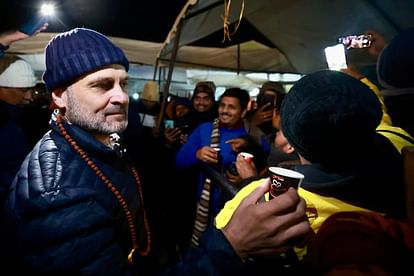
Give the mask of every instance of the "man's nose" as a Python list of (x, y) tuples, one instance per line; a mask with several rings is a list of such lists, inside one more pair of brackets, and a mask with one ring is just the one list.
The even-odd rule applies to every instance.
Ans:
[(124, 91), (119, 85), (115, 85), (113, 89), (112, 101), (121, 103), (122, 104), (128, 103), (129, 102), (129, 98), (127, 92)]

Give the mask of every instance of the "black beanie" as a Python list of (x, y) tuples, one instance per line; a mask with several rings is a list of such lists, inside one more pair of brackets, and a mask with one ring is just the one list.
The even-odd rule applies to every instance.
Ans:
[(337, 71), (323, 70), (308, 75), (299, 80), (291, 89), (283, 101), (281, 109), (281, 123), (284, 134), (295, 150), (310, 162), (329, 165), (338, 160), (348, 160), (357, 154), (356, 151), (371, 143), (371, 141), (376, 134), (375, 130), (380, 122), (382, 115), (381, 105), (377, 97), (367, 86), (351, 76)]
[[(397, 35), (384, 49), (381, 53), (377, 65), (377, 72), (379, 83), (386, 89), (383, 92), (385, 96), (389, 96), (405, 94), (414, 94), (414, 80), (413, 76), (414, 58), (414, 53), (412, 48), (414, 44), (414, 28), (410, 28)], [(401, 88), (411, 88), (407, 90)], [(390, 92), (386, 90), (390, 88)]]
[(194, 89), (191, 101), (193, 101), (195, 96), (199, 93), (206, 93), (210, 96), (213, 101), (215, 100), (215, 95), (216, 87), (214, 82), (210, 81), (201, 81), (197, 83)]
[(82, 28), (75, 28), (75, 29), (56, 35), (47, 45), (45, 50), (46, 70), (43, 77), (47, 90), (51, 92), (56, 88), (67, 85), (77, 78), (89, 72), (94, 71), (107, 65), (114, 64), (119, 64), (124, 66), (127, 72), (129, 68), (129, 64), (125, 55), (121, 49), (115, 45), (105, 36), (93, 30)]

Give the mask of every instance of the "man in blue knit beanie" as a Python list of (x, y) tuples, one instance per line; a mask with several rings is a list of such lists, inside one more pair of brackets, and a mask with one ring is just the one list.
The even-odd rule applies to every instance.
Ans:
[[(128, 76), (129, 63), (123, 51), (103, 35), (90, 29), (77, 28), (53, 37), (46, 47), (46, 69), (43, 78), (57, 108), (52, 117), (51, 128), (37, 144), (29, 154), (15, 177), (6, 202), (2, 224), (2, 248), (6, 254), (0, 258), (4, 263), (3, 270), (33, 275), (152, 275), (162, 267), (157, 263), (156, 252), (152, 252), (153, 236), (145, 210), (144, 201), (138, 170), (131, 165), (118, 138), (127, 126), (128, 94), (126, 89)], [(304, 203), (293, 189), (271, 203), (256, 205), (257, 200), (267, 191), (269, 183), (265, 184), (240, 208), (227, 229), (219, 230), (212, 227), (206, 235), (203, 247), (192, 250), (184, 260), (166, 273), (196, 275), (202, 272), (212, 275), (238, 273), (243, 267), (243, 258), (258, 254), (280, 252), (286, 242), (309, 231), (309, 225), (305, 217)]]

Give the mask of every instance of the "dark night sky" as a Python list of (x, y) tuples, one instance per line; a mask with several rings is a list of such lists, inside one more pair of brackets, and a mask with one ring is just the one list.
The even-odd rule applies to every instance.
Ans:
[[(50, 21), (48, 31), (53, 32), (59, 32), (68, 30), (75, 27), (85, 27), (97, 30), (107, 35), (114, 36), (159, 42), (164, 41), (177, 15), (185, 3), (185, 0), (146, 0), (148, 1), (132, 0), (54, 0), (57, 12), (56, 18)], [(0, 8), (1, 31), (14, 28), (34, 15), (38, 6), (45, 1), (39, 0), (2, 0), (1, 9)]]
[[(94, 29), (106, 35), (157, 42), (163, 42), (174, 22), (176, 17), (186, 2), (186, 0), (148, 0), (144, 1), (140, 0), (54, 0), (56, 12), (56, 17), (49, 22), (48, 32), (60, 32), (68, 30), (75, 27), (85, 27)], [(47, 0), (1, 0), (0, 17), (0, 31), (16, 28), (35, 15), (40, 4)], [(246, 21), (242, 21), (239, 31), (234, 35), (232, 41), (228, 41), (221, 43), (223, 39), (223, 31), (219, 31), (193, 44), (199, 46), (224, 47), (253, 39), (271, 47), (274, 46), (268, 41)]]

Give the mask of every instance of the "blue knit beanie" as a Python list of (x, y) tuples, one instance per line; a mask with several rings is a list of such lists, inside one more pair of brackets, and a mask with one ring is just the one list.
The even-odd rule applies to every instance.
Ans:
[(43, 77), (47, 90), (51, 92), (56, 88), (63, 87), (69, 84), (79, 77), (85, 74), (111, 64), (119, 64), (124, 66), (127, 72), (129, 68), (129, 63), (125, 55), (121, 49), (115, 45), (105, 36), (93, 30), (82, 28), (76, 28), (69, 31), (59, 34), (50, 40), (45, 49), (46, 66), (46, 70)]
[(360, 149), (363, 153), (365, 148), (370, 148), (377, 136), (375, 131), (382, 117), (382, 111), (380, 103), (376, 95), (364, 84), (358, 80), (344, 73), (327, 70), (323, 70), (308, 75), (299, 80), (291, 89), (283, 101), (281, 108), (281, 125), (285, 136), (294, 149), (310, 162), (328, 165), (343, 160), (350, 161)]

